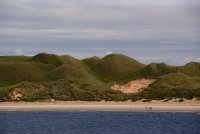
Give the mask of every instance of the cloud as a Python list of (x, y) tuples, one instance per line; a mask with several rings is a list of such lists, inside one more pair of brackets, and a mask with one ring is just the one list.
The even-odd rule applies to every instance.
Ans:
[(106, 53), (104, 54), (109, 55), (114, 53), (111, 51), (106, 51)]
[[(0, 1), (0, 55), (13, 55), (13, 51), (15, 48), (15, 54), (18, 55), (25, 54), (23, 55), (35, 54), (42, 52), (59, 54), (61, 52), (80, 58), (97, 55), (98, 56), (103, 56), (111, 53), (110, 50), (127, 55), (145, 62), (146, 63), (157, 61), (162, 61), (171, 64), (179, 64), (196, 59), (200, 56), (200, 19), (199, 14), (200, 4), (200, 0), (115, 0), (76, 0), (78, 1), (70, 0), (16, 0), (14, 3), (12, 0)], [(177, 57), (183, 57), (176, 60), (172, 57)]]
[(21, 48), (16, 48), (14, 51), (14, 55), (23, 55), (23, 52)]

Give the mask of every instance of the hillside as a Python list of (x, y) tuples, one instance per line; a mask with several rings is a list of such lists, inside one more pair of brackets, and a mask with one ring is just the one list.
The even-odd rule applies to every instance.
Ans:
[(0, 87), (5, 87), (11, 85), (16, 84), (20, 82), (27, 81), (33, 82), (40, 81), (49, 81), (63, 79), (81, 79), (93, 81), (98, 82), (98, 80), (86, 71), (80, 62), (80, 61), (72, 57), (68, 56), (58, 56), (50, 54), (38, 54), (38, 55), (31, 57), (27, 57), (23, 56), (23, 57), (19, 56), (13, 57), (0, 57)]
[(200, 63), (196, 62), (191, 62), (179, 68), (178, 72), (179, 72), (192, 76), (200, 76)]
[(192, 77), (182, 74), (177, 73), (179, 74), (172, 74), (160, 77), (159, 79), (147, 88), (141, 93), (142, 98), (155, 99), (176, 98), (184, 98), (193, 99), (191, 98), (196, 97), (200, 98), (200, 77)]
[(83, 63), (89, 67), (93, 74), (98, 77), (101, 81), (106, 82), (114, 81), (117, 82), (125, 82), (135, 77), (137, 71), (138, 71), (145, 66), (141, 63), (131, 58), (124, 55), (118, 54), (111, 54), (101, 59), (101, 58), (96, 57), (88, 58), (83, 60)]
[(14, 101), (18, 100), (25, 101), (49, 100), (50, 99), (70, 101), (78, 100), (87, 101), (93, 101), (108, 100), (106, 101), (112, 100), (116, 101), (123, 100), (128, 100), (131, 96), (127, 94), (123, 94), (122, 92), (109, 89), (109, 86), (105, 84), (92, 83), (87, 81), (58, 80), (60, 81), (44, 82), (23, 82), (8, 88), (0, 88), (0, 101)]
[(11, 85), (16, 84), (23, 81), (42, 81), (49, 80), (48, 75), (49, 71), (51, 71), (56, 66), (40, 63), (36, 63), (22, 62), (19, 62), (15, 63), (0, 63), (0, 87), (8, 86)]
[(4, 63), (2, 62), (7, 63), (14, 63), (17, 62), (15, 63), (20, 62), (24, 62), (30, 59), (30, 57), (24, 56), (0, 56), (0, 63)]
[(60, 66), (59, 66), (51, 71), (50, 73), (49, 71), (49, 77), (53, 80), (65, 79), (70, 80), (80, 80), (89, 81), (95, 83), (101, 83), (101, 82), (87, 71), (80, 61), (70, 56), (66, 55), (60, 57), (64, 62), (64, 64)]
[(172, 73), (176, 73), (178, 71), (178, 67), (176, 67), (170, 66), (164, 63), (152, 63), (144, 67), (141, 71), (141, 75), (143, 75), (145, 77), (157, 77), (165, 75)]
[(61, 57), (58, 56), (53, 54), (52, 54), (41, 53), (37, 55), (28, 60), (30, 62), (39, 62), (47, 64), (50, 64), (58, 66), (63, 64), (64, 62)]
[[(121, 54), (114, 54), (108, 55), (102, 58), (95, 57), (79, 60), (68, 55), (58, 56), (58, 55), (42, 53), (31, 57), (23, 56), (0, 56), (0, 101), (12, 100), (16, 100), (16, 97), (13, 98), (13, 94), (19, 95), (21, 101), (22, 100), (28, 101), (43, 100), (53, 98), (59, 100), (135, 100), (136, 98), (161, 99), (171, 97), (182, 97), (187, 98), (200, 97), (199, 93), (200, 63), (194, 62), (189, 63), (183, 66), (171, 66), (164, 63), (154, 63), (147, 65), (145, 65), (136, 60)], [(115, 91), (110, 88), (115, 82), (121, 91)], [(130, 89), (130, 92), (126, 92), (122, 89), (125, 87)], [(150, 82), (145, 81), (150, 80), (150, 79), (154, 81)], [(120, 85), (125, 83), (124, 87)], [(131, 89), (133, 87), (137, 89)]]

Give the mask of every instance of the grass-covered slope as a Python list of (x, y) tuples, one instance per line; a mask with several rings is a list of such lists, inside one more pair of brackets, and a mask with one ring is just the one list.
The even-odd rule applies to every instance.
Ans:
[(50, 64), (57, 65), (58, 66), (63, 64), (63, 62), (62, 58), (56, 55), (52, 54), (41, 53), (33, 57), (28, 61), (33, 62), (41, 62), (46, 64)]
[(190, 62), (192, 63), (189, 63), (183, 66), (171, 66), (164, 63), (152, 63), (150, 64), (145, 66), (145, 67), (140, 70), (140, 74), (138, 75), (145, 77), (159, 77), (165, 75), (167, 75), (173, 73), (181, 73), (185, 74), (189, 76), (200, 76), (200, 63), (194, 62)]
[(95, 57), (84, 59), (82, 62), (86, 65), (88, 66), (91, 71), (92, 75), (93, 74), (101, 80), (105, 82), (113, 81), (120, 82), (124, 82), (129, 80), (133, 78), (136, 72), (145, 66), (141, 63), (131, 58), (124, 55), (118, 54), (112, 54), (100, 59), (102, 58)]
[(48, 80), (48, 72), (54, 68), (54, 66), (53, 65), (49, 65), (41, 63), (35, 63), (22, 62), (18, 63), (0, 63), (0, 87), (12, 85), (23, 81), (43, 81)]
[(98, 83), (99, 82), (100, 84), (100, 81), (88, 72), (85, 68), (80, 61), (70, 56), (66, 55), (62, 56), (61, 57), (64, 62), (64, 64), (56, 68), (50, 72), (49, 73), (49, 77), (53, 80), (66, 79), (71, 80), (75, 80), (73, 79), (78, 80), (89, 81), (94, 83)]
[(35, 56), (31, 57), (21, 56), (1, 56), (0, 59), (0, 87), (12, 85), (23, 81), (49, 81), (49, 73), (59, 65), (61, 65), (63, 62), (62, 58), (61, 58), (58, 56), (50, 54), (46, 54), (42, 53), (44, 54), (39, 54)]
[(183, 66), (170, 66), (163, 63), (156, 64), (156, 63), (145, 65), (127, 56), (119, 54), (112, 54), (102, 58), (95, 57), (79, 60), (67, 55), (63, 56), (42, 53), (32, 57), (20, 56), (0, 56), (0, 100), (8, 100), (12, 98), (11, 95), (15, 90), (20, 92), (22, 95), (21, 99), (29, 101), (42, 100), (53, 98), (59, 100), (121, 100), (136, 99), (132, 96), (138, 96), (131, 94), (125, 94), (118, 91), (114, 91), (110, 89), (109, 82), (111, 83), (115, 82), (122, 83), (139, 78), (157, 77), (159, 79), (138, 95), (139, 97), (150, 99), (162, 99), (172, 97), (191, 98), (196, 97), (200, 97), (200, 63), (194, 62), (189, 63)]
[(13, 63), (24, 62), (30, 59), (30, 57), (24, 56), (0, 56), (0, 63), (4, 63), (2, 62), (7, 63)]
[(178, 72), (180, 72), (186, 74), (190, 76), (200, 76), (200, 63), (196, 62), (191, 62), (187, 64), (181, 67), (180, 66)]
[(177, 74), (172, 74), (160, 77), (156, 82), (151, 85), (141, 93), (141, 96), (144, 98), (153, 99), (157, 99), (174, 98), (186, 98), (190, 99), (196, 97), (200, 98), (200, 77), (191, 77), (183, 74), (179, 74), (179, 73)]
[(172, 73), (173, 73), (177, 72), (178, 68), (176, 67), (171, 66), (167, 65), (164, 63), (153, 63), (151, 64), (150, 64), (144, 67), (141, 71), (141, 75), (143, 75), (145, 77), (157, 77), (165, 75)]
[(109, 89), (109, 86), (100, 84), (93, 83), (86, 81), (82, 81), (62, 80), (58, 80), (60, 81), (44, 82), (23, 82), (11, 87), (7, 88), (0, 88), (0, 101), (20, 100), (25, 101), (29, 101), (46, 100), (50, 99), (61, 100), (66, 100), (70, 101), (75, 100), (89, 101), (110, 100), (118, 101), (121, 100), (127, 100), (131, 97), (130, 96), (129, 94), (123, 94), (122, 92)]
[(28, 81), (32, 82), (37, 81), (50, 81), (62, 79), (72, 79), (87, 80), (93, 82), (98, 82), (98, 80), (85, 70), (84, 66), (82, 65), (80, 61), (72, 57), (68, 56), (58, 56), (50, 54), (46, 54), (42, 53), (32, 57), (19, 56), (11, 57), (0, 57), (0, 87), (4, 87), (19, 83), (19, 82)]
[(154, 63), (147, 65), (142, 64), (139, 62), (131, 58), (124, 55), (118, 54), (112, 54), (102, 58), (95, 57), (89, 58), (82, 60), (78, 60), (70, 56), (58, 56), (56, 55), (42, 53), (32, 57), (20, 56), (0, 56), (0, 87), (8, 86), (11, 85), (16, 84), (23, 81), (50, 81), (62, 79), (74, 80), (75, 79), (82, 80), (86, 80), (94, 82), (117, 82), (122, 83), (131, 80), (144, 77), (158, 77), (172, 73), (182, 73), (186, 74), (190, 76), (200, 76), (200, 63), (189, 63), (184, 66), (180, 67), (175, 67), (167, 65), (163, 63), (158, 64)]
[(121, 83), (129, 81), (134, 79), (148, 77), (146, 78), (157, 77), (161, 77), (159, 76), (167, 75), (173, 73), (183, 73), (190, 76), (200, 76), (200, 63), (194, 62), (189, 63), (183, 66), (171, 66), (164, 63), (152, 63), (148, 65), (145, 65), (131, 58), (124, 55), (118, 54), (112, 54), (103, 58), (93, 57), (82, 60), (82, 63), (87, 66), (88, 70), (92, 74), (100, 80), (104, 82), (113, 82), (113, 81)]

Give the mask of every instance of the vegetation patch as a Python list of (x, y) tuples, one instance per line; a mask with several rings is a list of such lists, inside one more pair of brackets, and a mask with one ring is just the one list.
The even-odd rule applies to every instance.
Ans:
[[(3, 101), (7, 101), (12, 100), (17, 101), (15, 100), (30, 101), (46, 100), (50, 99), (70, 101), (80, 100), (85, 101), (98, 101), (102, 100), (111, 101), (123, 101), (127, 100), (131, 98), (131, 94), (125, 94), (119, 91), (114, 91), (116, 90), (109, 89), (108, 85), (104, 84), (103, 85), (93, 84), (87, 81), (82, 81), (62, 80), (58, 80), (60, 81), (44, 82), (23, 82), (12, 87), (6, 89), (2, 88), (0, 90), (0, 95), (1, 93), (0, 100)], [(17, 90), (17, 96), (14, 96), (13, 93), (16, 92)]]
[(158, 99), (175, 98), (184, 98), (191, 99), (196, 97), (199, 98), (200, 96), (200, 77), (192, 77), (182, 74), (171, 74), (169, 75), (163, 76), (160, 78), (154, 83), (147, 88), (140, 94), (142, 96), (140, 97), (151, 99)]
[(141, 63), (131, 58), (124, 55), (118, 54), (112, 54), (102, 58), (94, 57), (86, 59), (83, 60), (83, 63), (89, 67), (95, 76), (97, 76), (101, 81), (105, 82), (109, 82), (113, 81), (121, 83), (126, 82), (132, 79), (137, 71), (141, 69), (144, 65)]
[(63, 64), (63, 61), (59, 56), (52, 54), (41, 53), (33, 57), (29, 60), (27, 61), (34, 62), (41, 62), (46, 64), (50, 64), (57, 65), (58, 66)]

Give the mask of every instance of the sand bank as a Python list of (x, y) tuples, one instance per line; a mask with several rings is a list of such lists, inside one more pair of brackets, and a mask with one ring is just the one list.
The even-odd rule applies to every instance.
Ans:
[(57, 101), (53, 103), (54, 102), (1, 102), (0, 105), (0, 111), (26, 111), (31, 110), (29, 111), (40, 110), (48, 111), (57, 110), (82, 110), (103, 111), (158, 111), (162, 112), (166, 111), (173, 112), (177, 111), (186, 112), (200, 112), (200, 101), (194, 100), (187, 101), (181, 102), (176, 102), (172, 101), (166, 102), (159, 101), (143, 102), (139, 101), (133, 102), (129, 101), (121, 102), (108, 101), (108, 102), (103, 101), (97, 102), (74, 101)]

